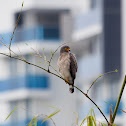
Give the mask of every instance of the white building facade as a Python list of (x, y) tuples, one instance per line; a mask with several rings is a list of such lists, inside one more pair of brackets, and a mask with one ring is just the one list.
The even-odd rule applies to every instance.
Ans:
[[(57, 124), (55, 125), (65, 126), (69, 126), (76, 123), (76, 116), (72, 113), (77, 111), (76, 104), (76, 92), (72, 95), (70, 94), (68, 85), (65, 84), (65, 82), (54, 76), (40, 69), (33, 66), (27, 64), (18, 60), (12, 59), (1, 55), (0, 58), (0, 95), (0, 109), (1, 113), (0, 118), (1, 118), (0, 125), (3, 126), (22, 126), (28, 124), (34, 116), (39, 116), (37, 125), (48, 126), (54, 125), (53, 121)], [(58, 1), (53, 2), (55, 3), (50, 3), (50, 1), (35, 1), (29, 0), (24, 2), (24, 6), (22, 9), (21, 16), (13, 38), (11, 49), (15, 52), (10, 54), (13, 56), (18, 56), (25, 59), (29, 62), (34, 63), (45, 68), (48, 68), (44, 60), (45, 56), (49, 60), (51, 56), (51, 51), (55, 51), (58, 46), (67, 41), (71, 41), (71, 35), (73, 26), (72, 17), (72, 12), (75, 13), (74, 8), (76, 7), (81, 10), (82, 9), (78, 8), (79, 5), (73, 2), (73, 5), (70, 5), (71, 1), (70, 2)], [(18, 1), (16, 0), (11, 2), (7, 0), (8, 1), (1, 1), (1, 9), (0, 13), (4, 16), (2, 17), (0, 27), (1, 41), (7, 45), (9, 45), (10, 40), (13, 34), (13, 30), (21, 10), (22, 1)], [(42, 120), (47, 116), (44, 115), (49, 115), (55, 111), (55, 109), (51, 107), (48, 107), (48, 105), (56, 107), (62, 111), (52, 119), (54, 120), (48, 120), (42, 124)], [(52, 63), (53, 67), (57, 69), (57, 61), (59, 54), (59, 50), (53, 58)], [(1, 44), (0, 48), (0, 52), (9, 54), (9, 50)], [(16, 106), (19, 106), (17, 110), (10, 116), (8, 120), (4, 122), (4, 121), (7, 116)], [(54, 72), (54, 69), (49, 68)], [(42, 57), (40, 59), (39, 53)]]
[[(114, 9), (114, 0), (111, 7), (107, 5), (112, 4), (103, 0), (80, 0), (76, 1), (70, 0), (56, 0), (52, 1), (48, 0), (28, 0), (24, 2), (24, 7), (22, 8), (21, 17), (13, 39), (11, 49), (19, 56), (32, 63), (34, 63), (47, 69), (48, 67), (44, 61), (43, 52), (48, 61), (51, 56), (51, 51), (54, 51), (60, 44), (67, 42), (72, 41), (71, 47), (71, 51), (76, 54), (78, 61), (78, 72), (75, 84), (85, 92), (86, 92), (92, 82), (101, 74), (117, 69), (122, 72), (106, 75), (98, 80), (89, 91), (89, 96), (99, 105), (109, 120), (109, 108), (111, 104), (115, 105), (123, 79), (125, 72), (125, 4), (125, 0), (119, 1), (116, 0), (116, 10), (120, 14), (111, 19), (110, 20), (111, 15), (109, 15), (112, 10), (106, 10), (110, 13), (105, 12), (107, 7)], [(75, 94), (70, 95), (68, 87), (65, 82), (54, 76), (40, 69), (17, 60), (0, 55), (0, 107), (0, 126), (22, 126), (28, 124), (34, 116), (41, 115), (38, 119), (38, 126), (54, 126), (53, 122), (49, 120), (42, 124), (41, 123), (45, 116), (50, 114), (56, 110), (51, 107), (48, 107), (48, 105), (56, 107), (62, 111), (54, 116), (53, 119), (57, 126), (65, 126), (76, 125), (76, 116), (73, 112), (77, 112), (79, 115), (80, 123), (84, 117), (85, 118), (91, 107), (95, 106), (84, 96), (75, 90)], [(21, 10), (22, 1), (16, 0), (11, 1), (7, 0), (2, 0), (1, 2), (0, 15), (2, 15), (0, 26), (0, 40), (8, 46), (10, 41), (14, 27)], [(120, 117), (122, 120), (126, 116), (120, 111), (118, 111), (116, 122), (118, 126), (125, 126), (125, 121), (120, 121)], [(57, 51), (51, 64), (57, 69), (56, 63), (59, 55), (59, 51)], [(9, 118), (5, 123), (4, 120), (7, 116), (16, 106), (20, 106)], [(1, 44), (0, 48), (0, 52), (9, 54), (9, 50)], [(106, 122), (101, 116), (97, 109), (95, 109), (96, 115), (98, 115), (97, 121)], [(124, 95), (121, 102), (120, 107), (124, 109), (125, 99), (125, 95)], [(115, 44), (113, 39), (111, 41), (109, 35), (113, 38), (114, 35), (114, 30), (118, 31), (116, 34)], [(119, 22), (111, 23), (115, 21), (113, 20), (117, 18)], [(111, 48), (109, 44), (110, 42), (115, 48)], [(112, 54), (114, 50), (116, 55)], [(115, 82), (113, 78), (117, 78)], [(55, 72), (52, 68), (49, 69)], [(42, 57), (40, 59), (39, 53)], [(15, 54), (11, 53), (14, 57)], [(112, 13), (113, 16), (116, 13)], [(110, 31), (110, 34), (106, 33)], [(116, 41), (117, 39), (121, 42)], [(116, 29), (110, 30), (114, 28)]]
[[(125, 41), (124, 37), (125, 31), (125, 7), (126, 5), (124, 1), (112, 0), (111, 1), (107, 0), (102, 0), (97, 3), (95, 7), (90, 9), (88, 13), (82, 13), (82, 15), (78, 16), (75, 21), (75, 29), (73, 35), (73, 42), (74, 40), (77, 45), (82, 45), (77, 47), (80, 49), (81, 54), (79, 54), (79, 68), (80, 66), (79, 73), (79, 83), (81, 88), (86, 92), (94, 80), (100, 75), (107, 72), (113, 71), (117, 69), (119, 70), (118, 73), (114, 73), (108, 74), (99, 79), (92, 87), (89, 92), (89, 97), (90, 95), (92, 99), (94, 99), (97, 104), (105, 114), (109, 120), (109, 109), (111, 105), (115, 106), (124, 78), (125, 74)], [(87, 99), (86, 98), (83, 102), (80, 94), (80, 99), (78, 103), (80, 103), (78, 106), (80, 112), (80, 118), (83, 119), (86, 115), (90, 109), (92, 107), (93, 107), (92, 103)], [(122, 111), (118, 110), (117, 114), (117, 118), (115, 120), (115, 124), (119, 126), (125, 126), (126, 122), (125, 121), (125, 115)], [(125, 89), (120, 103), (119, 109), (121, 107), (124, 111), (125, 109)], [(105, 122), (101, 115), (97, 110), (97, 107), (95, 110), (98, 116), (98, 120), (102, 122)], [(113, 109), (114, 111), (114, 106)], [(124, 121), (119, 121), (122, 120)]]

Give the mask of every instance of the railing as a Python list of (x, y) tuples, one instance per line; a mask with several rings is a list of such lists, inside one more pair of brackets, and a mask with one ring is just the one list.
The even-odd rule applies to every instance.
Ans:
[(10, 90), (18, 89), (22, 88), (35, 89), (45, 89), (49, 88), (49, 79), (48, 77), (43, 75), (44, 76), (40, 75), (27, 75), (23, 77), (17, 77), (11, 78), (7, 80), (0, 81), (0, 92)]
[[(58, 32), (60, 32), (58, 27), (52, 27), (54, 26), (50, 27), (52, 26), (44, 27), (43, 25), (39, 25), (31, 28), (17, 28), (12, 41), (14, 43), (26, 41), (35, 40), (59, 40), (60, 38), (60, 33)], [(7, 32), (9, 33), (0, 34), (0, 39), (3, 41), (7, 44), (9, 44), (10, 40), (12, 36), (12, 32)]]

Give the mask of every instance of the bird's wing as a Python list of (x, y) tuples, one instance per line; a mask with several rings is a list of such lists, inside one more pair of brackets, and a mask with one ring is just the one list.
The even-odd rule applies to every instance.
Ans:
[(73, 84), (74, 82), (75, 77), (76, 79), (76, 74), (78, 67), (76, 58), (74, 54), (70, 53), (70, 71), (72, 79), (73, 79)]

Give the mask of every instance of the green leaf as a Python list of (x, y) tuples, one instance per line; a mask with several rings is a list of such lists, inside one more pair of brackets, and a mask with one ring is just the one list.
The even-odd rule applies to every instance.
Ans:
[(37, 126), (37, 117), (33, 117), (29, 124), (27, 125), (30, 126), (34, 126), (32, 125)]
[(10, 38), (13, 38), (11, 37), (13, 36), (9, 35)]
[(52, 50), (51, 51), (51, 56), (54, 54)]
[(82, 126), (82, 125), (85, 121), (87, 118), (86, 116), (81, 123), (80, 126)]
[(22, 8), (24, 4), (24, 0), (22, 3)]
[(88, 117), (89, 113), (90, 115), (91, 110), (90, 110), (87, 115), (83, 120), (80, 125), (81, 126), (83, 125), (85, 121)]
[(43, 120), (42, 123), (43, 123), (48, 119), (60, 112), (60, 110), (58, 109), (55, 111)]
[(35, 117), (34, 121), (35, 119), (35, 126), (37, 126), (37, 117)]
[(78, 113), (74, 112), (72, 113), (76, 114), (77, 118), (77, 122), (76, 120), (78, 126), (79, 118), (79, 117)]
[(93, 126), (92, 116), (88, 116), (87, 121), (87, 126)]
[(95, 126), (96, 126), (96, 118), (95, 113), (93, 107), (91, 110), (92, 121), (93, 121)]
[(116, 72), (118, 72), (117, 68), (115, 71)]
[(28, 53), (31, 55), (32, 55), (32, 53)]
[(70, 43), (72, 43), (72, 41), (67, 42)]
[(58, 110), (58, 108), (47, 104), (42, 104), (42, 105), (53, 108), (57, 110)]
[(92, 121), (94, 125), (95, 126), (97, 126), (95, 118), (92, 116)]
[(43, 63), (40, 61), (38, 61), (38, 63)]
[(100, 78), (102, 75), (99, 75)]
[(5, 120), (6, 121), (12, 114), (19, 106), (16, 106), (10, 113)]
[(27, 45), (28, 47), (28, 43), (24, 43)]

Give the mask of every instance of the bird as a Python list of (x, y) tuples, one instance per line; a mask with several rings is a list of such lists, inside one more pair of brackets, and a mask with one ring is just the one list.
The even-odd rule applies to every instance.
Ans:
[(74, 91), (74, 81), (76, 77), (77, 69), (78, 69), (77, 60), (75, 56), (76, 55), (70, 52), (70, 47), (66, 45), (65, 45), (61, 47), (60, 50), (60, 55), (57, 62), (57, 67), (58, 65), (59, 72), (61, 75), (66, 81), (66, 83), (69, 82), (72, 84), (69, 84), (69, 90), (72, 94)]

